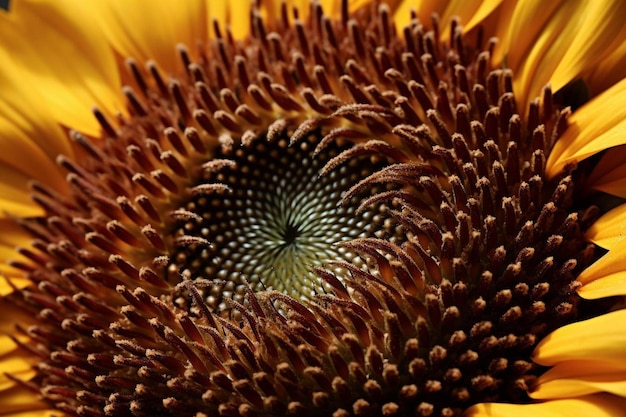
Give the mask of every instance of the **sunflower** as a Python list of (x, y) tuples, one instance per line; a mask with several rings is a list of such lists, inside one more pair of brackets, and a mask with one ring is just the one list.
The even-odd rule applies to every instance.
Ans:
[(430, 416), (623, 415), (626, 405), (626, 320), (623, 252), (626, 223), (625, 145), (626, 33), (623, 1), (596, 2), (482, 1), (202, 1), (13, 0), (0, 15), (0, 129), (1, 135), (0, 234), (0, 415), (151, 416), (155, 415), (238, 416)]

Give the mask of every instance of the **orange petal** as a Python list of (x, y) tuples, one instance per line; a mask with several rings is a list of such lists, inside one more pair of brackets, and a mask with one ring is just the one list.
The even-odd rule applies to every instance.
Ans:
[(524, 405), (492, 403), (479, 404), (471, 407), (462, 415), (465, 417), (526, 417), (530, 416), (553, 417), (610, 417), (623, 416), (626, 409), (626, 399), (618, 396), (614, 396), (607, 394), (596, 394), (573, 399), (555, 400)]
[(90, 2), (77, 2), (69, 0), (46, 2), (23, 0), (11, 3), (11, 11), (0, 13), (0, 60), (3, 64), (0, 68), (0, 87), (13, 84), (19, 87), (18, 93), (28, 95), (33, 102), (37, 101), (39, 105), (31, 110), (37, 112), (38, 108), (48, 109), (41, 114), (49, 113), (61, 124), (94, 136), (99, 135), (100, 127), (90, 111), (94, 105), (111, 115), (123, 109), (120, 81), (117, 65), (112, 51), (94, 22)]
[(624, 132), (626, 128), (626, 79), (625, 79), (577, 110), (570, 118), (570, 124), (564, 134), (556, 143), (547, 161), (547, 172), (550, 177), (557, 175), (566, 164), (580, 161), (603, 150), (626, 143), (626, 136)]

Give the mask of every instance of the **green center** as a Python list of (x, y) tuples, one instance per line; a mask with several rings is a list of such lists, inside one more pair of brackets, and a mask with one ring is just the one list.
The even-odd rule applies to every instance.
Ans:
[(205, 196), (192, 199), (184, 209), (199, 214), (203, 221), (189, 221), (180, 226), (178, 235), (201, 237), (210, 243), (209, 247), (179, 248), (177, 272), (187, 279), (204, 279), (213, 283), (205, 294), (206, 303), (214, 309), (221, 310), (228, 307), (224, 299), (242, 301), (249, 283), (253, 290), (271, 289), (297, 297), (308, 298), (324, 290), (312, 267), (327, 265), (328, 261), (347, 260), (362, 266), (363, 261), (341, 247), (339, 243), (361, 237), (373, 236), (375, 231), (383, 229), (383, 206), (355, 213), (362, 196), (343, 202), (342, 195), (353, 185), (373, 172), (377, 166), (365, 160), (352, 160), (323, 175), (319, 172), (327, 162), (341, 151), (336, 145), (314, 156), (311, 148), (316, 138), (310, 140), (290, 147), (284, 139), (274, 143), (261, 140), (248, 147), (238, 148), (232, 155), (220, 156), (232, 160), (234, 164), (206, 175), (201, 182), (206, 184), (217, 183), (226, 185), (230, 191), (209, 197)]

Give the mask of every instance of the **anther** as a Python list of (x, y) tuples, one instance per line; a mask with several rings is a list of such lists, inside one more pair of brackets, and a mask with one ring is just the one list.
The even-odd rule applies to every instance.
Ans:
[(542, 90), (541, 101), (541, 108), (542, 120), (546, 121), (551, 119), (554, 111), (552, 105), (553, 107), (553, 97), (551, 87), (550, 85), (546, 85)]
[(113, 139), (118, 138), (117, 133), (115, 129), (108, 120), (102, 111), (98, 107), (92, 108), (92, 112), (100, 125), (106, 137)]
[(140, 90), (145, 97), (147, 95), (148, 87), (145, 79), (136, 61), (132, 58), (127, 58), (125, 63), (127, 68), (129, 69), (136, 83)]
[(144, 195), (140, 195), (135, 198), (135, 202), (139, 205), (150, 218), (158, 223), (161, 223), (161, 218), (159, 213), (153, 205), (148, 197)]
[[(179, 191), (175, 181), (168, 175), (163, 171), (158, 169), (150, 173), (151, 177), (155, 179), (162, 187), (168, 191), (173, 194), (177, 194)], [(152, 194), (155, 195), (157, 194)]]
[(160, 187), (151, 182), (145, 174), (138, 173), (133, 176), (132, 181), (141, 186), (145, 190), (152, 195), (158, 198), (165, 198), (165, 194), (163, 192)]
[(143, 104), (141, 103), (139, 99), (134, 92), (131, 87), (125, 86), (122, 89), (122, 90), (132, 108), (139, 117), (144, 117), (148, 116), (147, 110)]
[(258, 114), (251, 108), (247, 104), (242, 104), (235, 110), (235, 114), (246, 121), (252, 125), (261, 125), (262, 120)]
[(179, 57), (183, 65), (184, 70), (187, 71), (192, 62), (190, 57), (189, 52), (186, 46), (182, 44), (177, 44), (176, 47)]
[[(195, 87), (199, 93), (203, 103), (206, 107), (206, 108), (211, 114), (221, 109), (220, 105), (218, 100), (213, 93), (205, 83), (201, 82), (196, 82)], [(195, 118), (195, 111), (194, 116)]]
[(191, 112), (188, 106), (187, 101), (182, 90), (181, 84), (175, 80), (171, 80), (169, 87), (175, 102), (180, 114), (183, 123), (188, 122), (191, 118)]
[(165, 136), (179, 154), (186, 157), (188, 154), (187, 148), (180, 137), (177, 131), (172, 127), (167, 127), (163, 132)]
[[(184, 132), (184, 136), (194, 149), (198, 153), (202, 154), (206, 152), (206, 148), (198, 132), (195, 128), (191, 127), (187, 127)], [(148, 169), (151, 170), (153, 169)]]
[(212, 136), (217, 136), (218, 132), (211, 122), (211, 118), (204, 110), (198, 109), (193, 112), (193, 117), (200, 126), (204, 129), (206, 133)]
[(116, 254), (120, 253), (120, 250), (113, 243), (100, 233), (94, 232), (90, 232), (85, 235), (85, 239), (90, 243), (96, 246), (106, 252)]
[(107, 230), (124, 242), (128, 244), (133, 246), (137, 246), (138, 242), (135, 236), (126, 229), (118, 220), (113, 220), (107, 223)]

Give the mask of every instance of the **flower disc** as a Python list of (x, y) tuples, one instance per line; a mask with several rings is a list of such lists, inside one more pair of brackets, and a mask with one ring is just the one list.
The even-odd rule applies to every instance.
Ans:
[(83, 416), (162, 415), (231, 416), (459, 416), (472, 405), (490, 401), (530, 403), (528, 393), (544, 370), (530, 359), (539, 341), (559, 327), (606, 310), (580, 300), (576, 278), (595, 259), (594, 248), (583, 235), (598, 215), (595, 208), (576, 198), (579, 174), (569, 165), (553, 180), (546, 175), (545, 161), (568, 124), (569, 109), (556, 105), (549, 87), (525, 109), (517, 109), (510, 70), (490, 70), (493, 43), (483, 44), (480, 34), (465, 35), (455, 20), (448, 36), (441, 36), (436, 17), (427, 27), (412, 14), (408, 26), (397, 32), (386, 5), (376, 3), (349, 15), (346, 1), (338, 18), (325, 15), (320, 4), (314, 1), (305, 23), (284, 8), (281, 20), (268, 22), (254, 8), (250, 36), (238, 42), (227, 29), (215, 25), (216, 38), (194, 55), (182, 46), (178, 49), (184, 70), (166, 77), (158, 63), (127, 60), (127, 114), (114, 121), (96, 109), (101, 138), (71, 131), (79, 158), (58, 157), (72, 192), (66, 197), (35, 183), (31, 193), (47, 216), (17, 220), (33, 237), (32, 247), (17, 250), (31, 262), (15, 262), (32, 284), (9, 297), (16, 305), (38, 318), (25, 332), (37, 345), (31, 349), (39, 362), (37, 377), (27, 383), (60, 411)]

